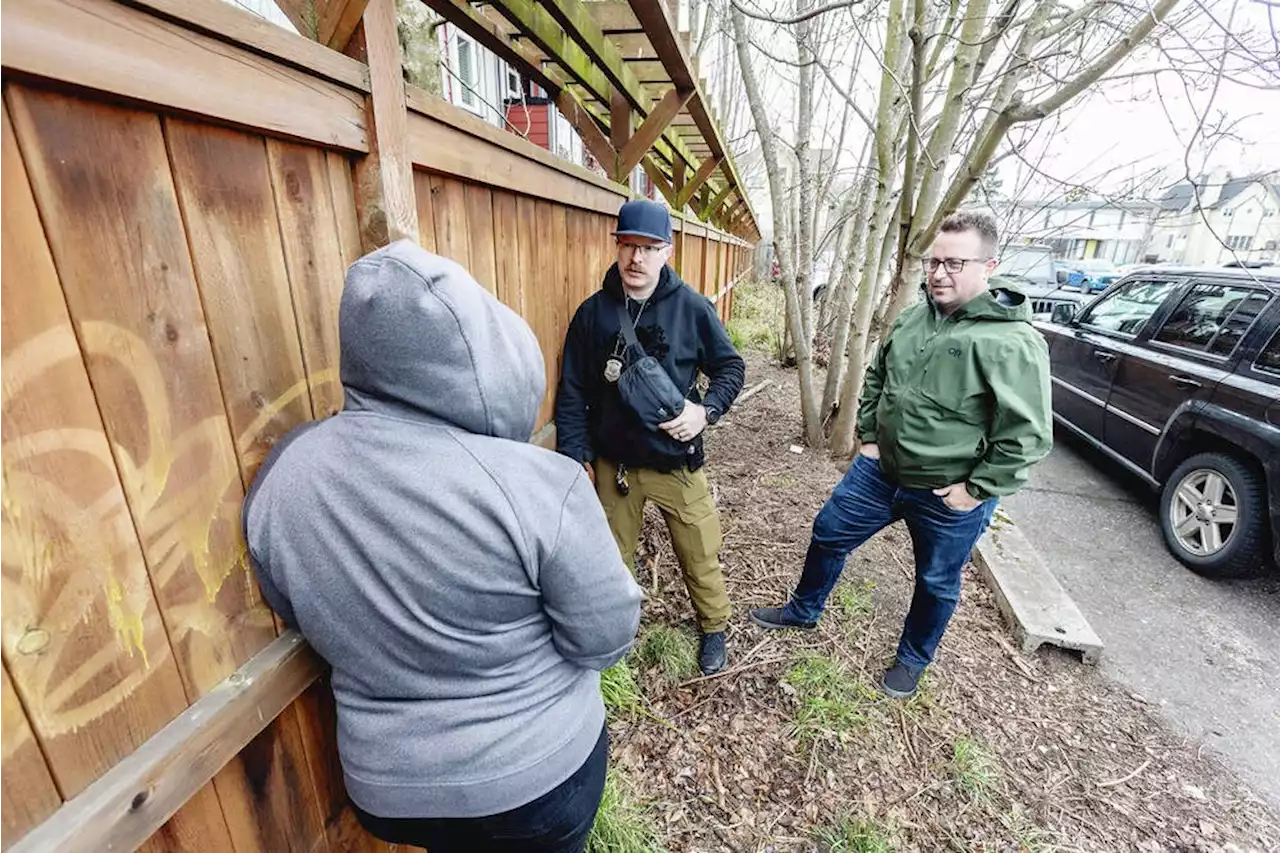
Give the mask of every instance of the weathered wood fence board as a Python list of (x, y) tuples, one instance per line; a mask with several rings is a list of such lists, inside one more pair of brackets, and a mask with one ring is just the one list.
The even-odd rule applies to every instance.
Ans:
[[(396, 128), (365, 108), (371, 78), (364, 63), (264, 25), (234, 8), (183, 0), (15, 0), (6, 3), (3, 36), (3, 600), (0, 621), (4, 668), (3, 843), (5, 849), (133, 752), (273, 641), (279, 632), (248, 568), (238, 520), (244, 490), (269, 448), (293, 426), (340, 409), (338, 310), (344, 271), (367, 247), (357, 211), (373, 212), (354, 167), (369, 175), (367, 149)], [(626, 197), (623, 188), (411, 88), (405, 96), (404, 151), (414, 170), (404, 181), (420, 243), (465, 265), (478, 281), (528, 320), (543, 350), (548, 388), (537, 426), (550, 422), (567, 323), (613, 260), (612, 218)], [(147, 850), (250, 851), (387, 850), (362, 832), (349, 809), (336, 753), (334, 701), (323, 678), (273, 720), (261, 720), (247, 744), (147, 842)], [(747, 244), (695, 221), (678, 219), (674, 265), (728, 320), (734, 280), (750, 265)]]

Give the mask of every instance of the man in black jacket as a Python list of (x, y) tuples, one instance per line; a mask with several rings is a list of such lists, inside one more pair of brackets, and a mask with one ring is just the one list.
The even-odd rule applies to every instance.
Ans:
[[(684, 283), (667, 264), (672, 250), (672, 225), (667, 209), (653, 202), (639, 199), (622, 205), (616, 226), (617, 261), (605, 275), (603, 287), (580, 306), (568, 328), (556, 406), (557, 450), (584, 465), (592, 478), (621, 553), (631, 570), (646, 501), (651, 499), (664, 514), (702, 632), (699, 662), (704, 675), (720, 671), (727, 661), (724, 634), (731, 610), (719, 561), (721, 526), (704, 470), (703, 430), (725, 413), (742, 388), (746, 370), (711, 303)], [(646, 354), (656, 359), (687, 399), (681, 412), (655, 430), (649, 430), (622, 398), (616, 381), (629, 360), (622, 325), (624, 312)], [(695, 386), (699, 370), (711, 379), (705, 400)]]

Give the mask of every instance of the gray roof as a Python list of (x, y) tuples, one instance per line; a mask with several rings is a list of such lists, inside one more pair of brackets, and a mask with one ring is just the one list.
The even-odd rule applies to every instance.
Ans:
[[(1270, 187), (1272, 191), (1280, 195), (1280, 184), (1275, 173), (1256, 173), (1232, 178), (1229, 174), (1223, 184), (1209, 184), (1207, 177), (1203, 176), (1197, 181), (1202, 197), (1206, 188), (1213, 186), (1221, 187), (1217, 199), (1206, 209), (1216, 209), (1226, 204), (1250, 186), (1260, 183)], [(1196, 195), (1191, 182), (1183, 181), (1169, 187), (1156, 203), (1165, 211), (1175, 211), (1182, 210), (1194, 204)]]

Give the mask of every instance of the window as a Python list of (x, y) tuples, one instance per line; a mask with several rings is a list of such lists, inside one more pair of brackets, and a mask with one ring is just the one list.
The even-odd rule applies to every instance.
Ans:
[(1194, 350), (1225, 356), (1230, 354), (1268, 302), (1267, 294), (1245, 287), (1223, 284), (1203, 283), (1193, 287), (1174, 310), (1154, 337), (1156, 341)]
[(457, 94), (456, 102), (467, 109), (478, 113), (482, 111), (482, 104), (479, 93), (482, 87), (480, 59), (478, 45), (467, 36), (461, 33), (455, 33), (455, 72), (457, 77), (455, 90)]
[(1279, 375), (1280, 375), (1280, 329), (1272, 337), (1255, 361), (1254, 368)]
[(523, 91), (522, 83), (519, 71), (515, 68), (509, 65), (505, 65), (505, 78), (506, 88), (505, 97), (512, 99), (521, 99)]
[(1251, 248), (1252, 240), (1252, 236), (1246, 235), (1228, 236), (1226, 243), (1228, 249), (1236, 251), (1247, 251)]
[(1127, 283), (1094, 305), (1081, 320), (1081, 324), (1101, 331), (1113, 332), (1129, 336), (1137, 336), (1167, 298), (1180, 284), (1176, 281), (1137, 280)]

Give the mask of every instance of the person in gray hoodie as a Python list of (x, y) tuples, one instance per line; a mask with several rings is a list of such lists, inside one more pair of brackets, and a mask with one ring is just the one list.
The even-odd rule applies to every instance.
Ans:
[(272, 449), (245, 500), (242, 524), (265, 600), (331, 664), (338, 723), (338, 746), (347, 789), (362, 825), (382, 840), (448, 851), (581, 851), (605, 784), (607, 737), (598, 675), (629, 651), (639, 624), (641, 593), (621, 559), (591, 482), (576, 462), (528, 443), (546, 386), (542, 354), (528, 324), (479, 286), (462, 267), (404, 240), (359, 259), (347, 273), (340, 311), (341, 372), (346, 406), (336, 416), (299, 427)]

